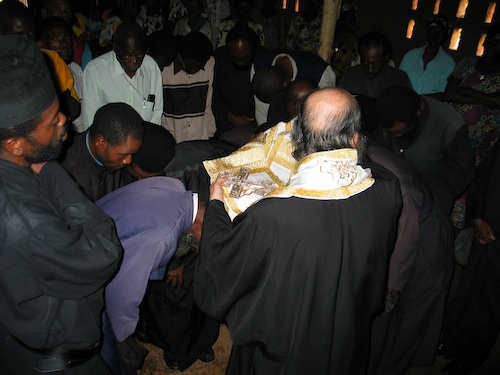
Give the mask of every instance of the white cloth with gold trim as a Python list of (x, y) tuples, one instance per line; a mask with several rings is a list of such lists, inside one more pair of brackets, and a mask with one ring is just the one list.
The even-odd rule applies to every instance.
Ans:
[[(212, 160), (204, 161), (203, 164), (209, 175), (213, 183), (218, 175), (229, 172), (236, 176), (242, 167), (248, 167), (251, 171), (247, 180), (256, 182), (269, 181), (276, 183), (279, 187), (283, 187), (287, 185), (289, 181), (297, 162), (292, 155), (294, 148), (290, 134), (293, 120), (287, 123), (281, 122), (263, 133), (259, 134), (252, 140), (230, 155), (226, 157)], [(224, 187), (224, 202), (226, 210), (232, 219), (258, 200), (263, 197), (250, 191), (239, 198), (234, 198), (229, 195), (230, 189)]]
[(251, 171), (248, 177), (248, 181), (274, 181), (280, 188), (264, 196), (251, 192), (238, 198), (230, 197), (230, 188), (224, 187), (224, 204), (229, 216), (232, 220), (254, 203), (265, 197), (289, 197), (293, 196), (314, 199), (346, 199), (367, 189), (374, 183), (370, 169), (364, 169), (357, 164), (358, 155), (356, 149), (345, 149), (315, 153), (298, 162), (291, 156), (294, 148), (290, 133), (293, 120), (287, 123), (282, 122), (256, 137), (251, 141), (227, 157), (202, 162), (213, 182), (221, 174), (229, 172), (236, 176), (242, 167), (248, 167)]
[(345, 199), (364, 191), (373, 185), (374, 181), (369, 168), (365, 169), (361, 166), (357, 164), (358, 160), (358, 153), (356, 149), (341, 149), (336, 150), (320, 152), (309, 155), (296, 164), (296, 173), (293, 174), (288, 185), (269, 193), (266, 197), (297, 197), (322, 200)]

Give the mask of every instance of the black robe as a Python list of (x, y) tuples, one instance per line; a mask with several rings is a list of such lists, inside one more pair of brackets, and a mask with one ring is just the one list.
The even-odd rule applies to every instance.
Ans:
[(471, 219), (481, 219), (490, 225), (496, 239), (488, 244), (482, 244), (474, 239), (467, 263), (462, 272), (458, 288), (453, 298), (448, 305), (445, 317), (445, 328), (443, 334), (443, 340), (447, 348), (457, 357), (472, 367), (479, 367), (488, 357), (498, 337), (500, 330), (500, 183), (500, 143), (497, 142), (478, 166), (468, 195), (467, 206), (468, 214)]
[(98, 165), (89, 152), (86, 145), (86, 132), (75, 136), (71, 144), (64, 152), (60, 160), (61, 164), (66, 168), (81, 187), (87, 196), (94, 202), (116, 189), (125, 185), (123, 170), (117, 170), (113, 172), (108, 171), (104, 166)]
[[(0, 275), (0, 374), (27, 374), (36, 373), (32, 365), (48, 356), (35, 350), (62, 347), (68, 349), (85, 349), (98, 344), (101, 335), (100, 328), (101, 313), (104, 305), (103, 286), (112, 276), (118, 267), (122, 252), (112, 219), (105, 214), (86, 197), (64, 169), (57, 162), (48, 162), (37, 176), (28, 168), (0, 159), (0, 209), (2, 220), (1, 230), (0, 261), (2, 269)], [(89, 371), (80, 373), (98, 374), (107, 373), (103, 361), (96, 357), (82, 365)], [(78, 373), (78, 367), (66, 372)]]
[(233, 341), (233, 349), (226, 373), (239, 375), (252, 374), (316, 374), (364, 374), (368, 354), (371, 318), (382, 309), (385, 292), (387, 261), (392, 248), (401, 201), (398, 182), (391, 173), (378, 178), (372, 187), (347, 199), (331, 200), (318, 200), (298, 198), (267, 198), (249, 208), (231, 223), (221, 201), (210, 201), (205, 214), (200, 254), (194, 281), (194, 296), (200, 307), (216, 320), (225, 319)]
[(367, 153), (371, 160), (387, 168), (399, 178), (403, 202), (403, 207), (399, 223), (398, 234), (394, 250), (391, 256), (387, 287), (400, 292), (395, 308), (389, 313), (375, 318), (373, 325), (372, 349), (368, 374), (378, 375), (404, 374), (409, 367), (432, 365), (439, 340), (449, 284), (452, 276), (454, 263), (453, 230), (450, 217), (434, 203), (434, 199), (417, 172), (408, 161), (385, 148), (368, 146)]

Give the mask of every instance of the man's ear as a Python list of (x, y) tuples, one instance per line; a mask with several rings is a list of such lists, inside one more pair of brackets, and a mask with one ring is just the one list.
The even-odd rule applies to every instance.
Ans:
[(23, 147), (23, 141), (22, 143), (23, 138), (17, 137), (13, 137), (15, 138), (8, 138), (2, 141), (2, 149), (10, 155), (14, 156), (15, 157), (20, 157), (22, 156), (24, 152)]
[(359, 132), (356, 132), (353, 137), (351, 141), (350, 140), (350, 144), (352, 148), (356, 148), (359, 140)]
[(101, 150), (104, 148), (106, 148), (108, 143), (104, 137), (105, 136), (99, 135), (97, 135), (94, 139), (92, 143), (94, 144), (97, 149)]
[(36, 40), (36, 46), (37, 44), (38, 48), (46, 48), (45, 45), (45, 44), (42, 40), (38, 40), (37, 42)]

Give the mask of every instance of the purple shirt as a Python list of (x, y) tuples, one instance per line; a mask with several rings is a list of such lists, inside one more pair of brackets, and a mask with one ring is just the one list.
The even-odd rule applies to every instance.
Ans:
[(143, 299), (149, 279), (156, 280), (163, 278), (166, 267), (176, 250), (178, 241), (182, 233), (192, 227), (194, 212), (193, 193), (186, 190), (181, 182), (175, 179), (167, 177), (151, 177), (132, 183), (114, 191), (95, 203), (114, 220), (120, 240), (124, 249), (124, 255), (119, 271), (105, 289), (106, 311), (117, 340), (123, 341), (134, 332), (139, 318), (139, 306)]

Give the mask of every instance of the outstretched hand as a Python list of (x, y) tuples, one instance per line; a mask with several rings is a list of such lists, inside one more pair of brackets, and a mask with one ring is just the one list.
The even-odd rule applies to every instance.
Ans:
[(222, 186), (227, 180), (227, 178), (218, 176), (216, 180), (210, 187), (210, 193), (209, 200), (218, 200), (223, 202), (224, 200), (223, 188)]

